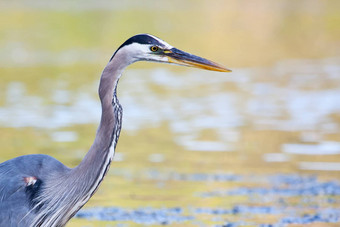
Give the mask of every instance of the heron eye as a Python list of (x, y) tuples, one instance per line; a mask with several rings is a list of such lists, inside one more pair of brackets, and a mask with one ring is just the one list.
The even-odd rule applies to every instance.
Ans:
[(158, 46), (151, 46), (150, 49), (153, 53), (154, 52), (158, 51), (159, 47), (158, 49)]

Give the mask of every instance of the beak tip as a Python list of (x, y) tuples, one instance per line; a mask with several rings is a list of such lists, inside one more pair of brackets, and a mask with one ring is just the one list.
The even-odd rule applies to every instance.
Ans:
[(232, 72), (232, 70), (225, 68), (222, 68), (224, 69), (220, 71), (224, 72)]
[(211, 70), (223, 72), (231, 72), (233, 71), (229, 69), (221, 66), (218, 67), (213, 69), (211, 69)]

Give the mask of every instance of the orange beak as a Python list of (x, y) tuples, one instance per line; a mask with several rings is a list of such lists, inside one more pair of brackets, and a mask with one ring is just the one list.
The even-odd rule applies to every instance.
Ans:
[(207, 70), (217, 71), (224, 72), (230, 72), (232, 71), (216, 63), (206, 59), (193, 55), (175, 48), (171, 48), (170, 50), (164, 50), (164, 54), (168, 57), (168, 62), (170, 63), (187, 66), (199, 68)]

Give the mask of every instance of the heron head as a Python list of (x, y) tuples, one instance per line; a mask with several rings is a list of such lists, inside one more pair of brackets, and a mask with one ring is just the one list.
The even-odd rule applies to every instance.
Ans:
[(148, 61), (168, 63), (174, 64), (194, 67), (209, 70), (225, 72), (229, 72), (232, 71), (216, 63), (211, 61), (188, 53), (175, 48), (169, 44), (162, 40), (154, 36), (147, 34), (140, 34), (132, 37), (123, 43), (118, 49), (111, 59), (114, 57), (117, 52), (122, 53), (130, 64), (137, 61)]

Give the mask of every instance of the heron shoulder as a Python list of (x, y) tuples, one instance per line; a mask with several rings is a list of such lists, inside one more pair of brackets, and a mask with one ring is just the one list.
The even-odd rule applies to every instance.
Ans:
[(11, 159), (0, 164), (0, 201), (6, 200), (5, 199), (10, 196), (13, 197), (15, 193), (20, 193), (21, 189), (31, 189), (36, 191), (41, 184), (50, 176), (54, 174), (63, 174), (70, 170), (64, 165), (53, 157), (47, 155), (33, 154), (29, 155), (21, 156)]
[(31, 154), (17, 157), (6, 161), (0, 164), (0, 175), (6, 173), (27, 174), (28, 176), (32, 175), (40, 175), (47, 174), (46, 170), (47, 171), (67, 171), (69, 168), (56, 159), (48, 155), (40, 154)]

